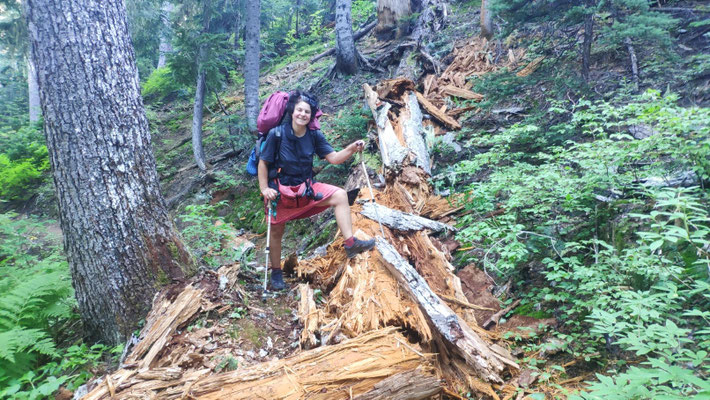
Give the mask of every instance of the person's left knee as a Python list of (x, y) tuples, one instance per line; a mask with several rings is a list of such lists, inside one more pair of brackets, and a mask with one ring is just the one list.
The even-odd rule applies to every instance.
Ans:
[(344, 189), (339, 188), (332, 196), (334, 200), (334, 205), (337, 204), (347, 203), (347, 194)]

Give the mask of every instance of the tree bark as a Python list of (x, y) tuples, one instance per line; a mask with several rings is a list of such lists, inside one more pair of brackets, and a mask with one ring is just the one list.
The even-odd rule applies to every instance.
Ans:
[(28, 77), (29, 115), (30, 123), (38, 122), (41, 114), (39, 88), (37, 80), (37, 75), (35, 65), (31, 57), (27, 57)]
[(164, 1), (161, 6), (161, 18), (159, 50), (159, 56), (157, 68), (164, 68), (166, 61), (166, 55), (173, 51), (170, 39), (170, 15), (174, 8), (173, 4), (168, 1)]
[(259, 84), (259, 45), (260, 19), (260, 0), (252, 0), (246, 3), (246, 48), (244, 68), (245, 70), (245, 109), (248, 129), (256, 136), (257, 130), (256, 122), (259, 110), (259, 100), (258, 96)]
[(122, 342), (134, 329), (150, 308), (152, 299), (159, 287), (175, 279), (183, 279), (191, 266), (191, 260), (172, 223), (160, 191), (148, 124), (142, 101), (134, 54), (127, 27), (125, 6), (121, 0), (27, 0), (26, 5), (32, 57), (36, 65), (42, 110), (45, 118), (44, 127), (59, 205), (61, 227), (79, 308), (89, 333), (95, 338), (114, 344)]
[[(375, 20), (368, 24), (357, 32), (355, 32), (353, 36), (354, 41), (358, 40), (364, 36), (370, 31), (374, 28), (378, 21)], [(334, 54), (337, 48), (332, 48), (311, 58), (309, 62), (312, 63), (322, 58)]]
[(351, 16), (351, 0), (336, 0), (336, 17), (335, 21), (336, 41), (336, 68), (340, 71), (347, 74), (353, 74), (357, 72), (358, 68), (358, 63), (352, 27)]
[(492, 18), (491, 13), (489, 8), (490, 4), (490, 0), (482, 0), (481, 6), (480, 17), (481, 36), (489, 40), (493, 37), (493, 33)]
[(584, 27), (584, 40), (582, 52), (582, 76), (585, 82), (589, 82), (590, 62), (591, 48), (593, 37), (593, 20), (594, 14), (590, 12), (585, 18)]
[[(200, 67), (198, 72), (193, 112), (192, 131), (192, 145), (194, 158), (199, 170), (204, 171), (207, 169), (204, 151), (202, 144), (202, 125), (206, 78), (204, 70)], [(204, 50), (201, 46), (199, 53), (199, 59), (203, 60), (204, 54)]]

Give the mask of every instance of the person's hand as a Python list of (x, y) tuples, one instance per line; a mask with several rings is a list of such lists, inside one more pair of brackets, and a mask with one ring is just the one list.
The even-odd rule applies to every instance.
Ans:
[(276, 199), (278, 195), (278, 191), (275, 190), (269, 187), (268, 187), (261, 190), (261, 193), (264, 197), (266, 199), (269, 201), (275, 200)]
[(365, 142), (362, 140), (358, 140), (354, 142), (349, 146), (352, 146), (353, 153), (362, 151), (363, 150), (365, 146)]

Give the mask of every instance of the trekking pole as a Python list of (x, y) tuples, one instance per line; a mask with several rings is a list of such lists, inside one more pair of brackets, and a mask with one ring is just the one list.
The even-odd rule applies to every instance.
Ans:
[(268, 271), (269, 267), (270, 243), (270, 234), (272, 214), (272, 203), (270, 200), (268, 203), (268, 209), (267, 228), (266, 245), (265, 254), (264, 273), (263, 290), (262, 297), (266, 296), (267, 292)]
[(365, 167), (363, 150), (360, 150), (360, 154), (361, 164), (367, 182), (371, 197), (371, 201), (375, 206), (375, 212), (381, 232), (383, 240), (386, 238), (384, 232), (382, 224), (380, 220), (375, 201), (374, 197), (374, 193), (370, 182), (368, 173), (366, 167)]

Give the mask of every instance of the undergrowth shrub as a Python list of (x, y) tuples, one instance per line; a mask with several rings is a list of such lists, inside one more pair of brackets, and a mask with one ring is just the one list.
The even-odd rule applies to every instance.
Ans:
[(159, 100), (179, 91), (182, 89), (181, 85), (178, 83), (169, 67), (164, 67), (153, 70), (146, 80), (142, 84), (141, 90), (144, 98), (149, 99), (155, 99)]
[[(595, 361), (611, 376), (598, 375), (599, 381), (575, 398), (594, 399), (682, 398), (694, 395), (709, 395), (710, 309), (710, 190), (704, 186), (710, 178), (710, 111), (706, 108), (683, 108), (676, 105), (677, 96), (649, 92), (625, 105), (581, 100), (571, 108), (569, 122), (553, 126), (563, 137), (572, 138), (560, 146), (543, 133), (547, 128), (520, 123), (493, 137), (484, 133), (472, 138), (472, 142), (491, 149), (457, 165), (456, 175), (486, 177), (467, 186), (464, 205), (471, 212), (461, 219), (458, 240), (479, 250), (475, 253), (484, 268), (502, 282), (511, 279), (525, 289), (523, 307), (552, 310), (564, 329), (556, 334), (571, 355)], [(537, 369), (540, 361), (528, 360), (530, 368)]]
[(8, 201), (24, 201), (34, 195), (38, 187), (48, 178), (50, 167), (47, 148), (40, 127), (36, 125), (25, 125), (16, 130), (0, 130), (0, 169), (0, 199)]
[(93, 367), (97, 358), (110, 349), (104, 346), (92, 347), (80, 343), (64, 349), (58, 345), (60, 338), (73, 334), (66, 331), (67, 322), (78, 321), (68, 265), (59, 248), (58, 239), (46, 234), (46, 225), (32, 218), (20, 218), (16, 213), (0, 214), (0, 398), (25, 399), (48, 398), (61, 384), (72, 390), (89, 379), (89, 368)]
[(232, 223), (225, 223), (218, 218), (218, 210), (226, 206), (226, 202), (222, 201), (213, 205), (207, 204), (187, 205), (186, 212), (178, 217), (186, 225), (182, 230), (183, 237), (196, 258), (203, 261), (208, 267), (217, 267), (226, 263), (240, 261), (245, 262), (249, 254), (249, 249), (242, 246), (233, 246), (230, 242), (238, 233)]

